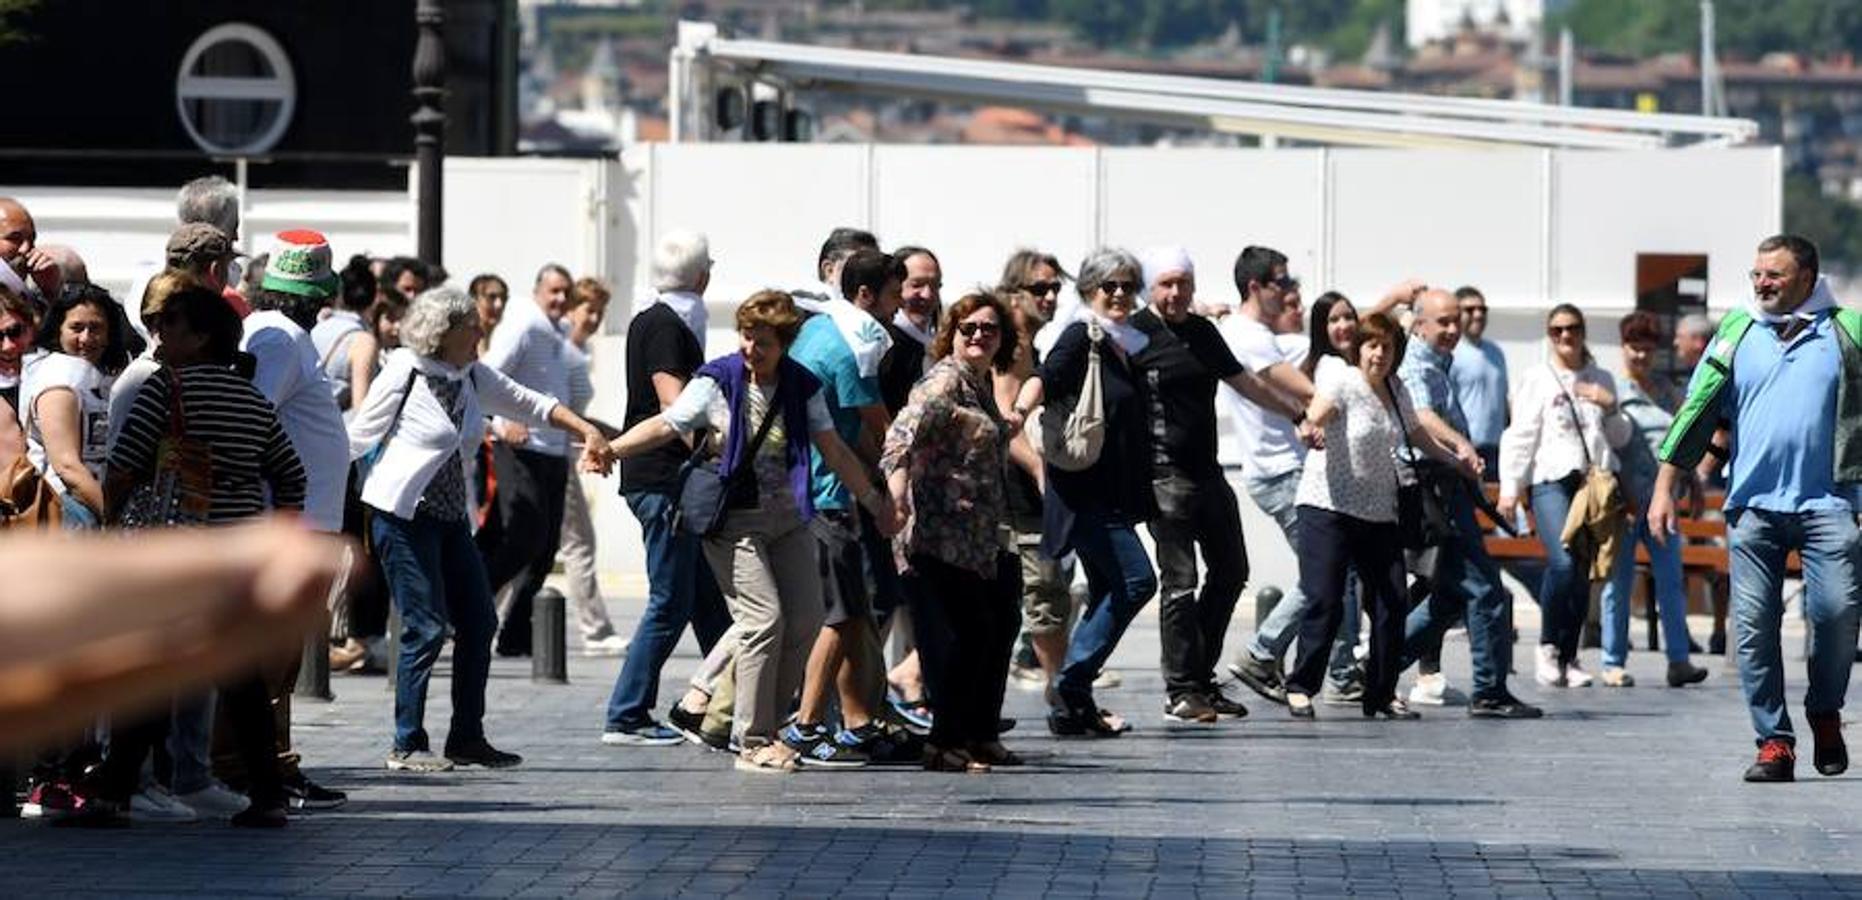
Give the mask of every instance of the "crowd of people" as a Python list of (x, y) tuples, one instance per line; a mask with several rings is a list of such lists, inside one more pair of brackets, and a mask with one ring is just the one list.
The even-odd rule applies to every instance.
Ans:
[[(584, 649), (624, 657), (605, 714), (601, 743), (629, 748), (694, 743), (732, 755), (740, 772), (897, 765), (964, 773), (1022, 765), (1001, 710), (1011, 679), (1044, 687), (1054, 736), (1116, 739), (1135, 722), (1100, 703), (1109, 661), (1139, 611), (1158, 598), (1165, 723), (1204, 726), (1249, 715), (1220, 677), (1232, 614), (1251, 576), (1239, 502), (1216, 452), (1223, 403), (1244, 456), (1240, 486), (1281, 533), (1299, 576), (1225, 667), (1237, 682), (1301, 720), (1328, 703), (1391, 721), (1454, 702), (1479, 719), (1538, 719), (1544, 712), (1509, 688), (1517, 637), (1511, 598), (1478, 519), (1529, 524), (1545, 552), (1533, 680), (1543, 689), (1634, 685), (1625, 665), (1637, 546), (1646, 550), (1673, 688), (1695, 683), (1674, 507), (1724, 471), (1736, 646), (1761, 748), (1749, 780), (1791, 778), (1795, 747), (1777, 645), (1786, 552), (1802, 555), (1813, 644), (1807, 712), (1823, 774), (1846, 768), (1839, 715), (1857, 637), (1855, 487), (1862, 475), (1847, 368), (1862, 357), (1862, 317), (1836, 307), (1808, 240), (1782, 235), (1760, 244), (1753, 302), (1717, 326), (1686, 320), (1673, 336), (1683, 366), (1708, 355), (1684, 393), (1654, 370), (1663, 325), (1643, 311), (1621, 319), (1622, 372), (1597, 365), (1584, 312), (1562, 303), (1546, 315), (1544, 357), (1514, 369), (1486, 334), (1486, 297), (1406, 280), (1365, 306), (1328, 290), (1307, 308), (1284, 253), (1249, 245), (1233, 261), (1234, 304), (1199, 299), (1196, 265), (1182, 248), (1095, 249), (1070, 273), (1049, 253), (1015, 251), (998, 282), (945, 302), (937, 254), (843, 227), (827, 236), (806, 288), (758, 291), (735, 306), (731, 352), (705, 357), (712, 256), (702, 233), (673, 231), (652, 249), (652, 291), (626, 325), (621, 425), (590, 420), (591, 352), (612, 293), (552, 263), (537, 273), (527, 302), (491, 273), (454, 288), (445, 272), (411, 259), (355, 257), (339, 269), (325, 236), (305, 228), (274, 234), (263, 256), (237, 255), (238, 198), (223, 179), (184, 185), (164, 267), (140, 279), (133, 309), (90, 282), (75, 253), (40, 245), (29, 211), (0, 197), (0, 432), (7, 526), (106, 531), (222, 526), (269, 515), (354, 539), (370, 573), (331, 595), (329, 657), (335, 669), (395, 668), (389, 770), (418, 773), (521, 764), (484, 732), (486, 686), (493, 656), (528, 653), (532, 607), (559, 553)], [(154, 714), (125, 715), (39, 754), (29, 775), (25, 814), (84, 824), (223, 818), (257, 828), (346, 798), (304, 776), (290, 738), (294, 657), (262, 665)], [(631, 639), (616, 633), (594, 574), (595, 531), (578, 473), (611, 475), (642, 531), (649, 591)], [(451, 720), (437, 754), (424, 716), (431, 675), (451, 640)], [(689, 624), (705, 659), (661, 715), (661, 673)], [(1443, 634), (1459, 622), (1467, 628), (1473, 675), (1463, 698), (1441, 670)], [(1579, 660), (1593, 583), (1603, 583), (1597, 675)], [(1808, 401), (1828, 402), (1831, 416), (1797, 416)]]

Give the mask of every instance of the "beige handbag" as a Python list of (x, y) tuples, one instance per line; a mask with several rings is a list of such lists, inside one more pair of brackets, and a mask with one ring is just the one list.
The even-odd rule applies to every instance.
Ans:
[(1032, 443), (1046, 464), (1065, 471), (1082, 471), (1097, 463), (1103, 448), (1106, 426), (1101, 367), (1105, 332), (1090, 316), (1086, 321), (1090, 343), (1085, 375), (1077, 396), (1070, 401), (1048, 402), (1031, 414), (1024, 426)]

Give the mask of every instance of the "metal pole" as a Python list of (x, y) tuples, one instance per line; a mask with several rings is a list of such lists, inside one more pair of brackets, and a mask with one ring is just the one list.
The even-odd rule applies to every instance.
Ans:
[(303, 647), (303, 656), (294, 693), (298, 696), (331, 702), (334, 698), (330, 683), (331, 677), (329, 655), (328, 626), (325, 622), (315, 631), (307, 635)]
[(1558, 89), (1559, 105), (1568, 107), (1574, 105), (1574, 79), (1575, 59), (1574, 38), (1571, 29), (1563, 28), (1560, 34), (1559, 61), (1559, 80)]
[(441, 0), (418, 0), (415, 16), (418, 34), (413, 63), (413, 93), (417, 107), (411, 118), (415, 131), (415, 151), (418, 173), (417, 254), (422, 261), (433, 266), (441, 263), (442, 175), (446, 118), (444, 108), (446, 67), (443, 31), (444, 17)]
[(1700, 29), (1700, 67), (1701, 113), (1709, 116), (1718, 114), (1715, 89), (1717, 62), (1715, 55), (1715, 12), (1712, 0), (1701, 0), (1700, 7), (1701, 20)]
[(532, 680), (536, 682), (567, 683), (566, 646), (566, 597), (554, 588), (544, 588), (534, 596), (532, 606)]

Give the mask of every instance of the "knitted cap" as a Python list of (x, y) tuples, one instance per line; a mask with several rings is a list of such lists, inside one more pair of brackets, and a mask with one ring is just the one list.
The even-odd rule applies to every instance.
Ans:
[(327, 299), (334, 296), (340, 290), (340, 279), (333, 270), (331, 249), (325, 236), (317, 231), (302, 229), (279, 232), (275, 237), (261, 286), (264, 290), (275, 290), (302, 296)]

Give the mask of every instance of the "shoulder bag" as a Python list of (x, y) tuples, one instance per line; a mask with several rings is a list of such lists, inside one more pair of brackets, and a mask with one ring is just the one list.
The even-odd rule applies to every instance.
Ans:
[(1104, 330), (1090, 316), (1086, 321), (1089, 343), (1085, 374), (1076, 397), (1048, 402), (1030, 414), (1024, 426), (1030, 440), (1045, 463), (1061, 470), (1078, 472), (1089, 468), (1099, 460), (1105, 439), (1106, 421), (1102, 379)]
[[(754, 460), (775, 420), (782, 415), (782, 398), (783, 386), (779, 385), (769, 404), (768, 409), (735, 469), (728, 477), (720, 473), (720, 459), (696, 453), (681, 466), (673, 526), (677, 529), (699, 537), (709, 536), (720, 527), (729, 508), (735, 488), (742, 483), (743, 473), (754, 466)], [(705, 446), (704, 430), (700, 430), (698, 445)]]
[(169, 406), (166, 430), (157, 445), (153, 473), (133, 489), (120, 514), (119, 525), (126, 529), (140, 529), (204, 525), (209, 522), (213, 491), (213, 473), (210, 447), (187, 434), (180, 374), (164, 366), (161, 372), (167, 384)]
[[(1416, 554), (1426, 554), (1446, 543), (1452, 532), (1443, 490), (1443, 477), (1458, 477), (1433, 461), (1424, 459), (1415, 448), (1408, 435), (1408, 424), (1392, 381), (1387, 376), (1386, 384), (1414, 477), (1406, 484), (1399, 474), (1397, 495), (1399, 532), (1402, 548)], [(1433, 554), (1422, 558), (1411, 557), (1411, 570), (1420, 577), (1431, 577), (1434, 566)]]

